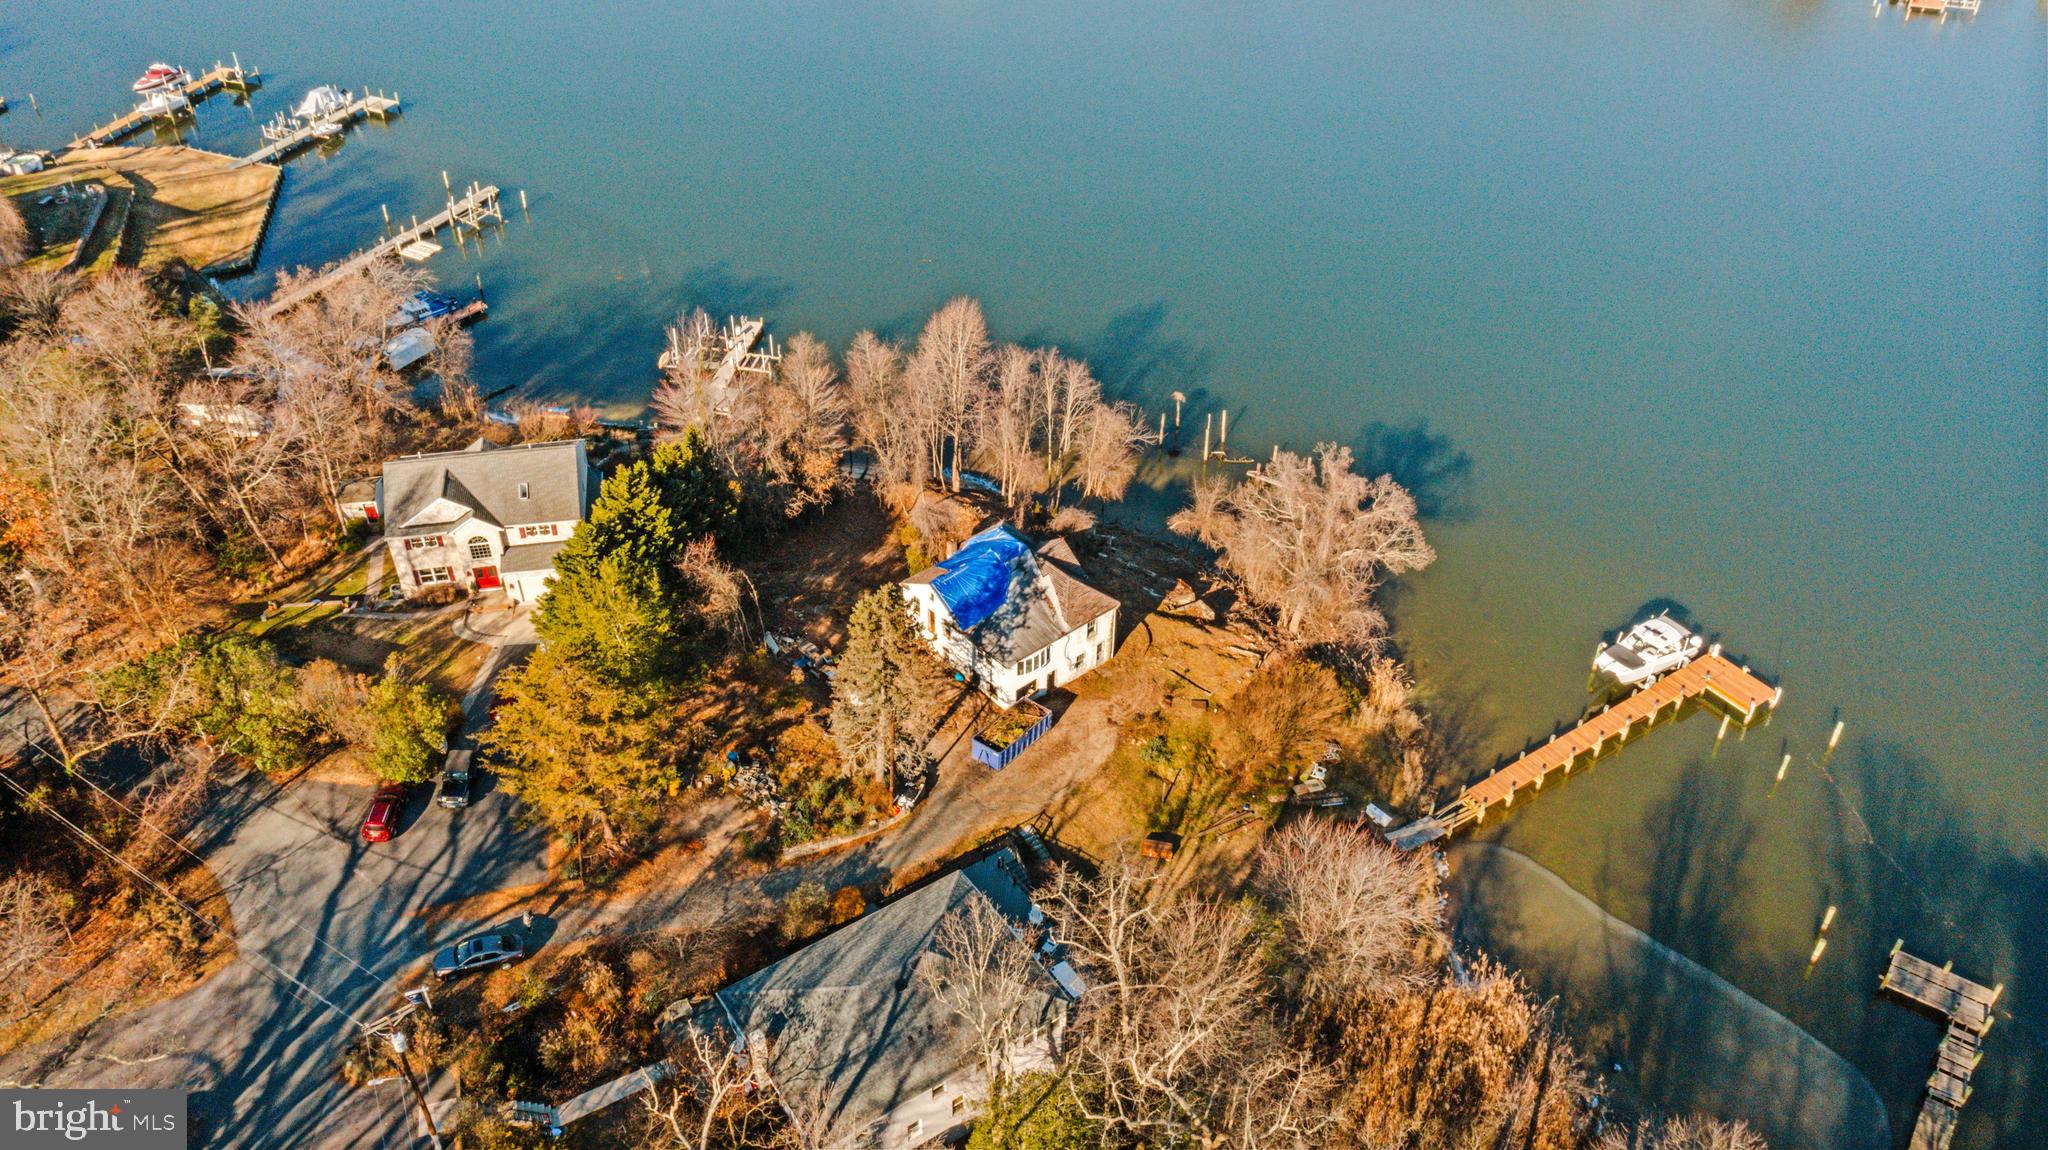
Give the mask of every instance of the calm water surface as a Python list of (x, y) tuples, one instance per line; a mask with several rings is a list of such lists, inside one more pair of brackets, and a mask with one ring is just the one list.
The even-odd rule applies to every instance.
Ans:
[[(298, 5), (43, 0), (0, 10), (0, 140), (49, 146), (124, 106), (127, 82), (154, 57), (197, 65), (236, 50), (271, 78), (249, 107), (209, 103), (192, 142), (236, 153), (257, 146), (256, 125), (318, 82), (397, 88), (407, 116), (293, 163), (253, 294), (278, 266), (332, 259), (376, 236), (381, 202), (400, 217), (439, 206), (441, 171), (527, 190), (532, 213), (486, 245), (437, 260), (445, 283), (483, 275), (496, 308), (477, 336), (483, 382), (636, 410), (650, 387), (662, 320), (694, 302), (843, 340), (862, 325), (903, 333), (950, 293), (979, 294), (1002, 336), (1056, 341), (1087, 354), (1116, 388), (1155, 407), (1175, 387), (1229, 408), (1247, 448), (1341, 438), (1413, 482), (1433, 509), (1441, 562), (1398, 590), (1401, 635), (1474, 770), (1579, 714), (1594, 641), (1654, 602), (1678, 604), (1789, 691), (1772, 724), (1716, 747), (1708, 719), (1665, 731), (1516, 813), (1497, 833), (1606, 907), (1788, 1015), (1864, 1070), (1903, 1127), (1932, 1054), (1934, 1026), (1869, 995), (1893, 938), (2008, 990), (1959, 1146), (2025, 1145), (2048, 1126), (2048, 787), (2044, 785), (2044, 380), (2048, 380), (2048, 45), (2041, 6), (1990, 0), (1978, 18), (1912, 22), (1861, 3), (1195, 3), (400, 4)], [(1829, 902), (1843, 907), (1826, 961), (1802, 979), (1816, 920)], [(1825, 764), (1817, 757), (1838, 711), (1849, 736)], [(1787, 749), (1796, 767), (1774, 794), (1770, 777)]]

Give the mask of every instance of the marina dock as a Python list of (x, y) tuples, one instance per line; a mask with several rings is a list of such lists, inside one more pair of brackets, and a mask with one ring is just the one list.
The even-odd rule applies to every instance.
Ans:
[(1889, 966), (1880, 982), (1880, 988), (1941, 1014), (1947, 1020), (1947, 1029), (1937, 1050), (1936, 1063), (1909, 1144), (1909, 1150), (1946, 1150), (1953, 1138), (1960, 1111), (1971, 1095), (1970, 1078), (1982, 1058), (1981, 1040), (1994, 1021), (1994, 1006), (2004, 987), (1988, 988), (1953, 972), (1952, 963), (1940, 966), (1904, 952), (1902, 939), (1891, 950)]
[(365, 118), (387, 119), (403, 110), (397, 97), (376, 93), (355, 98), (339, 109), (308, 120), (288, 134), (272, 140), (263, 147), (237, 161), (235, 167), (279, 160), (334, 134), (342, 127)]
[(472, 183), (460, 199), (451, 196), (444, 210), (424, 220), (418, 220), (370, 248), (364, 250), (266, 302), (267, 314), (280, 314), (313, 299), (344, 278), (377, 261), (390, 258), (423, 259), (440, 250), (433, 237), (446, 228), (459, 235), (464, 228), (480, 233), (487, 221), (504, 222), (497, 186)]
[(1433, 813), (1391, 833), (1388, 841), (1406, 850), (1445, 837), (1464, 826), (1481, 821), (1490, 807), (1510, 807), (1519, 791), (1538, 791), (1553, 773), (1569, 774), (1577, 762), (1593, 762), (1610, 746), (1622, 746), (1640, 724), (1645, 731), (1668, 713), (1674, 719), (1688, 700), (1709, 697), (1725, 706), (1745, 725), (1782, 698), (1782, 689), (1766, 683), (1720, 654), (1718, 643), (1706, 653), (1639, 690), (1462, 789), (1459, 795)]
[[(261, 85), (260, 75), (254, 68), (245, 69), (238, 65), (217, 63), (213, 68), (176, 89), (194, 105), (214, 93), (223, 90), (248, 91)], [(169, 113), (145, 111), (139, 108), (102, 125), (73, 140), (64, 150), (98, 147), (116, 142), (159, 120), (169, 118)]]

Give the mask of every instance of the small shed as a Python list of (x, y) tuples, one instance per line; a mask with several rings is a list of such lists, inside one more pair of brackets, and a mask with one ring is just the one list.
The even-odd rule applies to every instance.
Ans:
[(1141, 844), (1140, 853), (1142, 857), (1167, 861), (1175, 857), (1181, 843), (1181, 835), (1170, 832), (1158, 832), (1148, 835)]

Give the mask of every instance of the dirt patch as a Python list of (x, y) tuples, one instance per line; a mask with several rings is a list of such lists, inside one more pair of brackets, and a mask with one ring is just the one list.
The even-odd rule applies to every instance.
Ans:
[(859, 487), (830, 508), (814, 514), (742, 563), (755, 584), (768, 627), (784, 634), (796, 633), (828, 650), (836, 650), (845, 640), (845, 622), (859, 596), (910, 574), (901, 545), (896, 541), (894, 519), (869, 488)]

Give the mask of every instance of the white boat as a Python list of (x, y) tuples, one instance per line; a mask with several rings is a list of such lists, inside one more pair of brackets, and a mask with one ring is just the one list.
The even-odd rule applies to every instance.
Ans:
[(183, 68), (156, 61), (132, 85), (133, 92), (144, 93), (168, 87), (181, 86), (189, 81), (189, 75)]
[(304, 120), (312, 120), (324, 118), (346, 107), (350, 101), (347, 93), (331, 85), (323, 85), (310, 90), (294, 108), (291, 113), (293, 117)]
[(1625, 685), (1637, 684), (1684, 666), (1701, 652), (1705, 640), (1672, 620), (1663, 613), (1637, 624), (1599, 652), (1594, 661), (1595, 670), (1606, 674)]
[(139, 104), (137, 110), (141, 114), (154, 117), (179, 115), (191, 109), (191, 101), (183, 92), (175, 88), (163, 88), (149, 93)]

